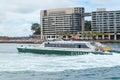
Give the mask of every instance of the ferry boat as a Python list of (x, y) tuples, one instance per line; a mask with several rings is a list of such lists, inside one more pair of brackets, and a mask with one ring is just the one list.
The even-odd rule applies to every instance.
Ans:
[(41, 44), (39, 45), (41, 46), (22, 46), (17, 48), (19, 52), (35, 53), (42, 54), (50, 54), (65, 55), (82, 55), (91, 53), (96, 54), (106, 55), (104, 54), (109, 55), (113, 54), (112, 53), (108, 51), (110, 51), (110, 47), (103, 45), (102, 44), (98, 42), (88, 41), (75, 41), (69, 40), (71, 41), (65, 41), (61, 39), (49, 39), (45, 41)]

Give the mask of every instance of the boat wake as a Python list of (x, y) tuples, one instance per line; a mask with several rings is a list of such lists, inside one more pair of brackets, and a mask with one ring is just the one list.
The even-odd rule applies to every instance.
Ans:
[[(116, 53), (113, 53), (113, 55), (95, 55), (91, 53), (87, 55), (70, 56), (64, 56), (52, 55), (48, 55), (32, 54), (27, 53), (25, 54), (10, 54), (8, 55), (0, 54), (1, 58), (0, 59), (0, 71), (43, 71), (45, 72), (52, 71), (52, 72), (68, 70), (73, 69), (73, 70), (84, 69), (92, 68), (105, 67), (109, 67), (120, 66), (120, 54)], [(9, 56), (9, 60), (8, 58)]]

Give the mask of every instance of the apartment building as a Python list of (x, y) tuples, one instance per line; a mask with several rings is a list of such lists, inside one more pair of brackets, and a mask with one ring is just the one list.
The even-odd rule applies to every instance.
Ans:
[(96, 11), (92, 12), (92, 30), (95, 31), (104, 32), (107, 33), (105, 32), (114, 33), (120, 33), (120, 10), (118, 11), (107, 11), (104, 9), (99, 9)]
[[(120, 37), (117, 35), (115, 35), (120, 33), (120, 10), (116, 11), (106, 11), (106, 9), (104, 8), (100, 8), (102, 9), (97, 9), (97, 11), (93, 11), (92, 14), (92, 31), (96, 31), (106, 33), (110, 33), (111, 37), (115, 38), (116, 40), (116, 36), (117, 36)], [(115, 36), (113, 36), (114, 34)]]
[(84, 8), (82, 7), (72, 7), (74, 8), (69, 8), (55, 9), (45, 10), (41, 10), (40, 17), (41, 15), (41, 37), (44, 38), (53, 38), (58, 37), (59, 34), (64, 32), (66, 31), (70, 33), (71, 34), (75, 34), (84, 30), (84, 18), (83, 16), (84, 12)]

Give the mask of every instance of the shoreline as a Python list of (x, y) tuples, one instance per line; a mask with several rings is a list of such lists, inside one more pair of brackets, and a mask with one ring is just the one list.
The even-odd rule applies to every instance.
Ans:
[[(28, 43), (29, 44), (30, 43), (30, 44), (41, 44), (42, 43), (42, 41), (36, 41), (36, 40), (0, 40), (0, 43), (24, 43), (24, 44), (27, 44)], [(93, 41), (101, 42), (101, 43), (120, 43), (120, 40), (93, 40)], [(84, 41), (84, 40), (80, 40), (80, 41)], [(89, 40), (85, 40), (85, 41), (89, 41)], [(90, 41), (91, 41), (91, 40)]]
[(39, 44), (43, 42), (39, 41), (29, 40), (0, 40), (0, 43), (18, 43), (31, 44), (38, 44), (39, 42)]
[(120, 40), (94, 40), (102, 43), (120, 43)]

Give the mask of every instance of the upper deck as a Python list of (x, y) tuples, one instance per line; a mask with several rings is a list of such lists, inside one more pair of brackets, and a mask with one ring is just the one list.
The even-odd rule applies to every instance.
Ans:
[(46, 41), (48, 42), (44, 42), (44, 47), (53, 47), (66, 48), (89, 48), (88, 44), (89, 46), (90, 44), (90, 42), (82, 41)]

